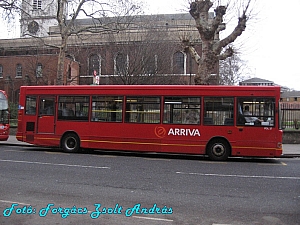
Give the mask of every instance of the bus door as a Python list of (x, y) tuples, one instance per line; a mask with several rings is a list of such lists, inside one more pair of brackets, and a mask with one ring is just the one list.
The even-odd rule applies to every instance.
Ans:
[(39, 101), (38, 121), (37, 122), (37, 133), (54, 133), (55, 125), (54, 120), (55, 122), (55, 115), (54, 117), (55, 107), (55, 97), (49, 96), (40, 96)]
[(242, 146), (251, 147), (272, 146), (272, 143), (275, 143), (276, 138), (275, 127), (275, 98), (265, 97), (242, 97), (238, 99), (237, 125), (239, 129), (237, 137), (237, 142)]

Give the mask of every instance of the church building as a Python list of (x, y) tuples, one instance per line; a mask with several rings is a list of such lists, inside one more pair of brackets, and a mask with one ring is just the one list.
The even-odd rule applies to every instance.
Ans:
[[(88, 85), (95, 84), (95, 77), (98, 77), (97, 84), (192, 84), (194, 75), (197, 69), (197, 65), (188, 53), (184, 52), (180, 39), (188, 35), (193, 42), (196, 49), (201, 50), (201, 41), (193, 19), (188, 12), (180, 14), (142, 15), (126, 17), (126, 21), (131, 21), (126, 24), (126, 29), (121, 29), (117, 31), (86, 32), (70, 36), (67, 43), (67, 49), (65, 53), (64, 66), (63, 85)], [(58, 6), (49, 0), (32, 0), (32, 4), (28, 4), (28, 1), (24, 1), (22, 6), (24, 11), (21, 15), (20, 24), (20, 38), (0, 40), (0, 88), (7, 92), (11, 101), (18, 102), (18, 94), (21, 85), (55, 85), (57, 77), (57, 64), (61, 37), (56, 16)], [(93, 19), (77, 19), (76, 26), (87, 26), (93, 23)], [(103, 24), (115, 23), (119, 19), (112, 17), (99, 18)]]

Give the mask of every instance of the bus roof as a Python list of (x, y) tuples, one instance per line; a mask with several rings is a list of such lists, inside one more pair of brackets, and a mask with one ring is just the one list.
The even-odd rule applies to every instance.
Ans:
[(206, 96), (204, 95), (223, 96), (259, 96), (272, 95), (270, 96), (280, 95), (280, 86), (236, 86), (214, 85), (70, 85), (66, 86), (58, 85), (51, 86), (21, 86), (21, 93), (26, 90), (26, 94), (52, 94), (67, 95), (78, 94), (82, 95), (89, 94), (112, 94), (141, 95), (195, 95), (199, 95)]
[(58, 89), (56, 90), (63, 89), (79, 89), (77, 88), (84, 89), (93, 89), (91, 90), (100, 89), (122, 89), (126, 90), (139, 89), (189, 89), (198, 89), (209, 90), (213, 89), (214, 90), (218, 89), (223, 90), (271, 90), (280, 89), (280, 86), (239, 86), (217, 85), (50, 85), (48, 86), (21, 86), (21, 88), (32, 88), (37, 90), (40, 89), (44, 90), (46, 89), (53, 90)]

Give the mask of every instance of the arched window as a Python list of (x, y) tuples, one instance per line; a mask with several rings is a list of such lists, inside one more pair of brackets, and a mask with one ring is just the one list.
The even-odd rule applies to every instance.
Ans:
[(43, 75), (43, 67), (41, 63), (38, 63), (36, 69), (36, 77), (42, 77)]
[(3, 78), (3, 67), (4, 66), (0, 65), (0, 78)]
[(75, 61), (75, 57), (72, 55), (68, 54), (67, 56), (66, 54), (66, 58), (71, 59), (69, 60)]
[(128, 66), (128, 58), (125, 54), (121, 53), (118, 53), (115, 59), (115, 74), (120, 75), (126, 75)]
[(185, 74), (185, 55), (181, 52), (176, 52), (173, 56), (173, 73), (176, 74)]
[(21, 64), (17, 64), (16, 69), (16, 77), (22, 77), (22, 65)]
[(72, 62), (75, 61), (75, 57), (72, 55), (66, 55), (66, 58), (70, 60), (71, 60), (68, 65), (67, 75), (67, 79), (70, 80), (72, 79)]
[(100, 75), (100, 57), (96, 54), (92, 54), (91, 56), (90, 54), (89, 61), (89, 74), (90, 76), (94, 76), (96, 72), (96, 75)]
[(158, 56), (156, 55), (150, 55), (148, 56), (143, 58), (144, 72), (146, 74), (156, 74), (157, 70), (157, 62)]
[(68, 66), (68, 71), (67, 76), (68, 80), (71, 80), (72, 78), (72, 69), (70, 63)]

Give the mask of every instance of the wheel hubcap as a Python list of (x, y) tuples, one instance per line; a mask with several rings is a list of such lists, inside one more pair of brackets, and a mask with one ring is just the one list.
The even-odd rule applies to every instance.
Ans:
[(225, 147), (221, 144), (215, 144), (213, 147), (212, 151), (214, 155), (219, 156), (223, 155), (225, 152)]
[(73, 138), (69, 138), (66, 143), (67, 147), (70, 149), (74, 149), (74, 148), (76, 145), (76, 140)]

